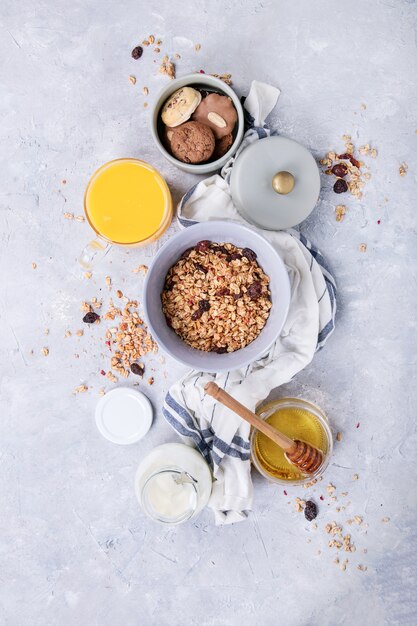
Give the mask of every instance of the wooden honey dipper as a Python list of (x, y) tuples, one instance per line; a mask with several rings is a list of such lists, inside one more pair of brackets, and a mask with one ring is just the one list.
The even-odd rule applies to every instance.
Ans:
[(276, 429), (244, 406), (229, 394), (223, 390), (214, 382), (208, 382), (204, 388), (206, 393), (241, 417), (255, 428), (277, 444), (280, 448), (284, 450), (287, 460), (305, 474), (312, 474), (317, 471), (323, 461), (323, 453), (319, 450), (311, 445), (299, 440), (293, 440)]

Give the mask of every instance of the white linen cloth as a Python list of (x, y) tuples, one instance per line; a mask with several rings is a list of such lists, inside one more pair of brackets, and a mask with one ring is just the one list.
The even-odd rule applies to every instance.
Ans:
[[(225, 373), (207, 373), (191, 371), (171, 387), (164, 402), (163, 412), (166, 419), (186, 443), (196, 446), (211, 466), (215, 480), (209, 506), (213, 510), (216, 524), (225, 524), (244, 520), (252, 505), (252, 485), (250, 473), (250, 449), (249, 440), (250, 426), (240, 418), (205, 394), (204, 385), (213, 380), (252, 411), (275, 388), (288, 382), (311, 361), (316, 351), (322, 347), (334, 329), (334, 321), (336, 310), (336, 285), (320, 252), (300, 233), (294, 230), (274, 232), (258, 230), (277, 248), (288, 270), (291, 286), (291, 301), (288, 315), (280, 336), (267, 355), (243, 369)], [(234, 161), (232, 157), (222, 171), (222, 176), (216, 175), (200, 182), (187, 192), (178, 205), (178, 221), (183, 228), (212, 219), (230, 219), (245, 223), (233, 204), (228, 181)], [(251, 143), (277, 132), (263, 127), (265, 119), (276, 102), (280, 92), (273, 87), (253, 81), (245, 106), (251, 126), (245, 135), (237, 155)]]

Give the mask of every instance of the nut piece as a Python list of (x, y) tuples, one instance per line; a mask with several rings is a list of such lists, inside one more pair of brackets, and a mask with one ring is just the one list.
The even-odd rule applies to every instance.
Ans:
[(207, 116), (208, 120), (220, 128), (224, 128), (227, 126), (227, 122), (217, 113), (213, 112), (209, 112)]

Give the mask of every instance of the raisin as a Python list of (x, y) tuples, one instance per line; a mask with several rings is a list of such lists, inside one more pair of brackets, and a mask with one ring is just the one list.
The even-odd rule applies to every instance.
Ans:
[(218, 246), (212, 247), (212, 251), (217, 253), (221, 253), (227, 255), (229, 254), (228, 250), (223, 246), (219, 245), (221, 246)]
[(256, 253), (252, 250), (248, 248), (244, 248), (242, 251), (242, 256), (247, 258), (250, 261), (255, 261), (257, 257)]
[(243, 292), (242, 291), (238, 291), (240, 292), (236, 294), (233, 294), (233, 299), (236, 301), (242, 297), (243, 296)]
[(195, 249), (199, 252), (205, 252), (209, 249), (211, 245), (211, 241), (207, 240), (202, 240), (196, 244)]
[(228, 288), (222, 288), (216, 292), (216, 295), (221, 297), (222, 296), (226, 296), (230, 295), (230, 292)]
[(352, 154), (348, 153), (344, 153), (338, 156), (339, 159), (349, 160), (355, 167), (360, 168), (361, 164), (360, 163)]
[(183, 259), (187, 258), (190, 254), (194, 248), (193, 247), (189, 247), (191, 248), (188, 248), (182, 253), (180, 258)]
[(208, 311), (210, 309), (210, 305), (209, 301), (205, 300), (200, 300), (198, 304), (200, 310), (204, 312)]
[(240, 260), (242, 259), (242, 255), (239, 253), (235, 252), (231, 254), (230, 254), (226, 257), (226, 261), (231, 262), (229, 261), (236, 260)]
[(173, 328), (171, 319), (170, 317), (165, 315), (165, 317), (166, 323), (169, 328)]
[(92, 324), (96, 322), (96, 321), (100, 319), (100, 316), (96, 313), (91, 311), (87, 313), (86, 314), (83, 318), (83, 322), (88, 324)]
[(218, 354), (223, 354), (228, 352), (227, 347), (223, 346), (221, 346), (213, 349), (213, 351), (217, 353)]
[(191, 318), (194, 322), (195, 321), (199, 319), (200, 319), (204, 312), (202, 309), (198, 308), (191, 316)]
[(340, 163), (333, 166), (331, 172), (336, 176), (342, 178), (348, 173), (348, 169), (345, 163)]
[(204, 273), (205, 274), (207, 274), (208, 270), (201, 264), (200, 263), (196, 263), (195, 265), (196, 269)]
[(334, 192), (339, 194), (342, 193), (346, 192), (348, 190), (348, 186), (346, 181), (344, 179), (340, 178), (339, 177), (334, 184), (333, 188)]
[(135, 362), (130, 365), (131, 372), (136, 375), (143, 377), (145, 370), (144, 366)]
[(312, 501), (310, 500), (306, 502), (306, 503), (304, 511), (305, 518), (309, 521), (311, 521), (316, 518), (318, 513), (316, 504)]
[(253, 282), (248, 288), (248, 294), (251, 300), (256, 300), (261, 296), (262, 292), (262, 286), (260, 282)]
[(132, 50), (131, 55), (135, 60), (139, 59), (142, 55), (143, 53), (143, 49), (141, 46), (137, 46)]

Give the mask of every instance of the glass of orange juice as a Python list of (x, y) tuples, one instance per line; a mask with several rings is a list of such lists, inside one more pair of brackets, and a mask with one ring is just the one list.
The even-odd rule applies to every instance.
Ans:
[(98, 236), (85, 247), (79, 259), (83, 268), (90, 269), (93, 263), (104, 256), (113, 244), (124, 246), (136, 246), (145, 245), (158, 239), (168, 227), (172, 218), (172, 199), (167, 183), (157, 170), (144, 161), (132, 158), (121, 158), (109, 162), (100, 167), (92, 176), (86, 188), (84, 199), (84, 209), (87, 220)]

